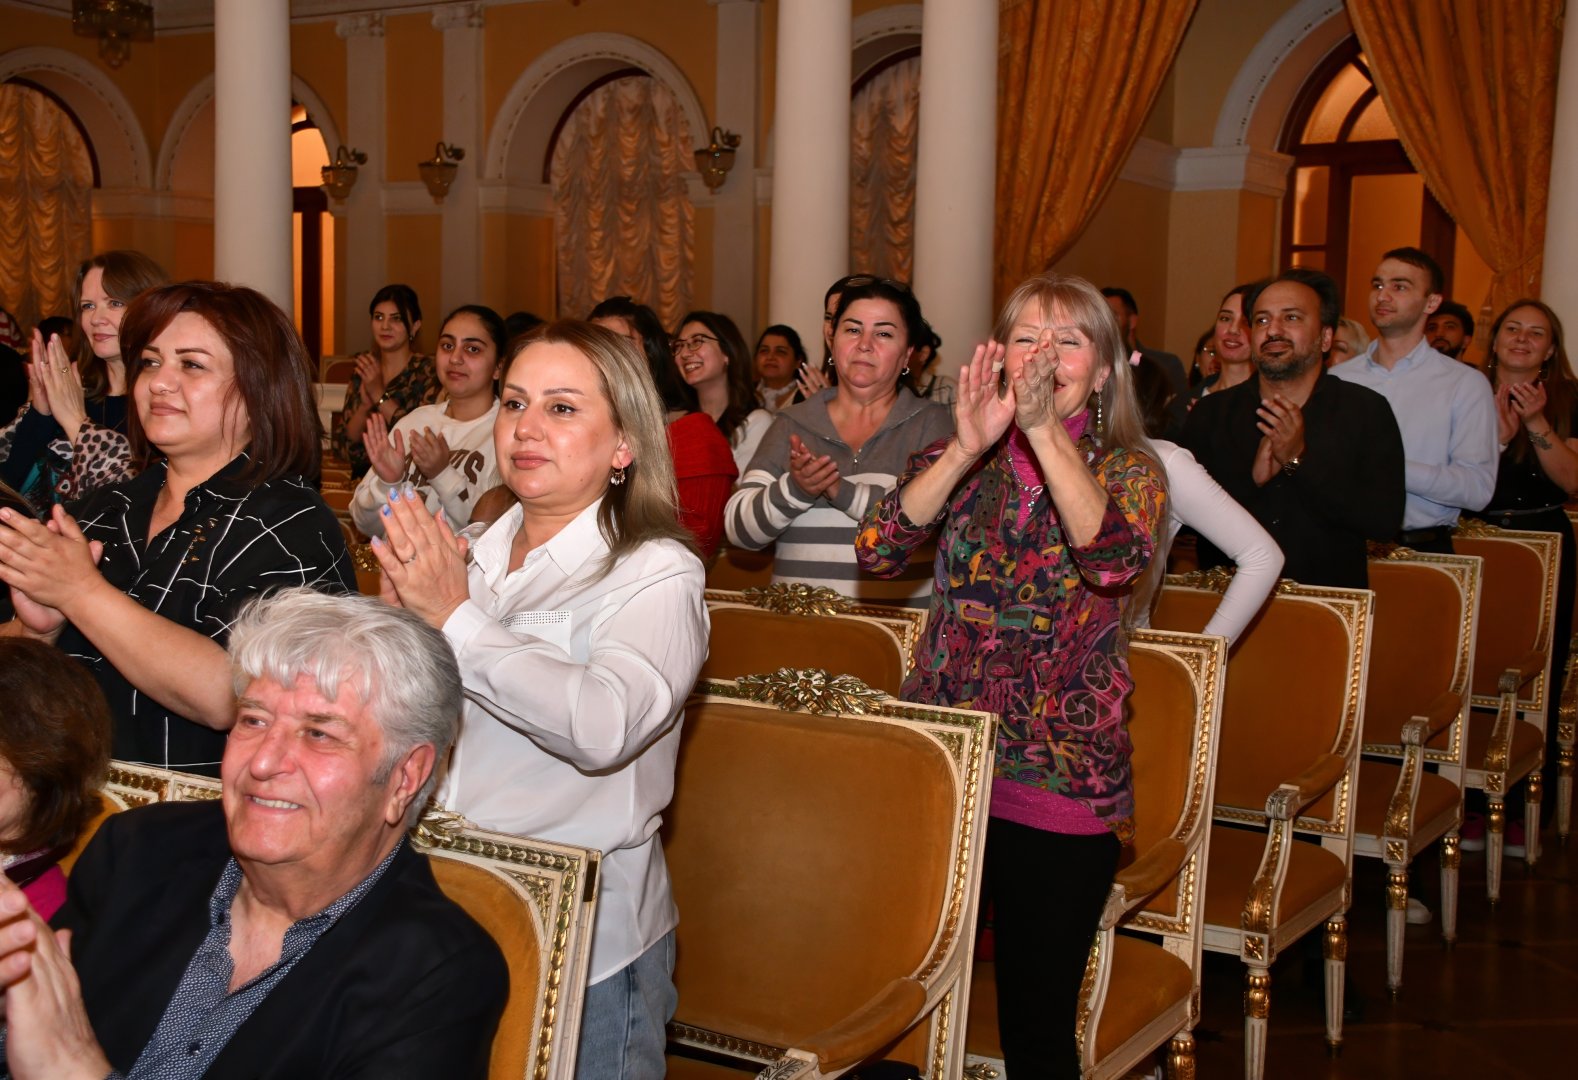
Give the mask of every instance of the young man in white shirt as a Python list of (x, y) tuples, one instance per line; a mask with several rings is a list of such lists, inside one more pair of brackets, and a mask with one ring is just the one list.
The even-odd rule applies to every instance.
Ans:
[(1499, 456), (1496, 413), (1490, 384), (1483, 374), (1434, 350), (1424, 337), (1427, 318), (1442, 304), (1444, 284), (1441, 269), (1428, 254), (1414, 247), (1387, 251), (1373, 277), (1368, 306), (1378, 336), (1365, 353), (1331, 369), (1331, 375), (1379, 391), (1392, 406), (1404, 443), (1406, 500), (1399, 543), (1421, 551), (1452, 553), (1451, 534), (1461, 509), (1478, 510), (1488, 504), (1494, 490)]

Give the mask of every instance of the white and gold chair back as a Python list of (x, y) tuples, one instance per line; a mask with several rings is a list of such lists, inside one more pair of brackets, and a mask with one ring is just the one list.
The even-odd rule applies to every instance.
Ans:
[(788, 668), (819, 668), (834, 673), (851, 675), (872, 688), (896, 697), (908, 672), (927, 614), (923, 610), (864, 603), (825, 588), (783, 583), (735, 592), (709, 589), (705, 595), (711, 619), (708, 658), (701, 671), (701, 679), (731, 679)]
[[(1341, 1045), (1347, 909), (1350, 901), (1358, 767), (1374, 601), (1371, 591), (1307, 586), (1284, 580), (1237, 644), (1227, 666), (1205, 902), (1204, 948), (1238, 955), (1246, 967), (1245, 1022), (1245, 1073), (1253, 1080), (1263, 1076), (1270, 1001), (1270, 965), (1278, 953), (1306, 933), (1325, 928), (1327, 1042)], [(1213, 571), (1167, 578), (1151, 622), (1158, 628), (1198, 632), (1216, 609), (1231, 575)]]
[(847, 676), (792, 671), (731, 682), (704, 681), (687, 706), (673, 801), (666, 814), (662, 840), (680, 918), (675, 977), (680, 1003), (670, 1031), (669, 1076), (676, 1078), (719, 1074), (705, 1058), (721, 1055), (764, 1078), (833, 1077), (849, 1072), (876, 1053), (913, 1062), (929, 1077), (958, 1077), (963, 1069), (962, 1019), (968, 998), (995, 723), (991, 714), (908, 704), (886, 697)]

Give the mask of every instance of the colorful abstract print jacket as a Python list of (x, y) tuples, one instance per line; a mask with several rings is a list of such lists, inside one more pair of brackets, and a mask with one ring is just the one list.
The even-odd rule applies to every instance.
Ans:
[(965, 477), (938, 520), (921, 526), (909, 521), (900, 510), (899, 491), (943, 452), (945, 439), (914, 456), (896, 489), (868, 512), (856, 540), (861, 568), (878, 575), (898, 573), (913, 550), (941, 525), (929, 619), (901, 697), (908, 700), (998, 713), (996, 776), (1081, 801), (1126, 843), (1133, 837), (1131, 747), (1123, 707), (1132, 686), (1120, 620), (1131, 586), (1150, 562), (1154, 539), (1166, 523), (1166, 490), (1160, 470), (1146, 455), (1122, 449), (1104, 450), (1087, 435), (1078, 444), (1096, 479), (1110, 495), (1105, 516), (1093, 541), (1080, 548), (1067, 543), (1046, 491), (1022, 486), (1011, 465), (1006, 438)]

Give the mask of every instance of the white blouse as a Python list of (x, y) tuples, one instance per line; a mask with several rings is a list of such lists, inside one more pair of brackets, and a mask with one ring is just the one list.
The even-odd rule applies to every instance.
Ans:
[(609, 550), (597, 526), (598, 501), (546, 543), (527, 554), (521, 568), (508, 572), (511, 542), (523, 519), (518, 504), (476, 541), (469, 576), (471, 598), (451, 615), (443, 630), (457, 653), (466, 699), (462, 724), (439, 800), (485, 828), (594, 848), (604, 852), (589, 979), (595, 984), (628, 965), (677, 925), (677, 915), (657, 832), (673, 791), (684, 704), (706, 655), (709, 621), (703, 600), (704, 568), (696, 556), (674, 540), (646, 542), (598, 577)]
[[(1226, 637), (1230, 646), (1259, 611), (1275, 586), (1285, 558), (1271, 535), (1200, 466), (1188, 450), (1162, 439), (1151, 440), (1167, 473), (1169, 500), (1168, 545), (1184, 525), (1190, 526), (1234, 561), (1238, 570), (1203, 633)], [(1148, 613), (1143, 613), (1144, 624), (1148, 625)]]

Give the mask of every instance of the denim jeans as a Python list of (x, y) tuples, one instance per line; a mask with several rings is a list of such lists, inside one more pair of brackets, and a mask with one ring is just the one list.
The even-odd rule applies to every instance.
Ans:
[(673, 980), (676, 935), (671, 931), (630, 964), (588, 988), (582, 1019), (576, 1074), (577, 1080), (659, 1080), (666, 1075), (666, 1025), (673, 1015), (679, 998)]

